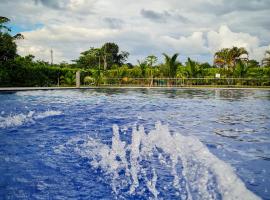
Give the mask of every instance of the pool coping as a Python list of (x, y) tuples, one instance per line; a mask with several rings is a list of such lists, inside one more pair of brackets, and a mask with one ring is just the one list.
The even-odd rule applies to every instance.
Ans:
[(0, 87), (0, 92), (7, 92), (26, 91), (45, 90), (72, 90), (91, 89), (218, 89), (222, 90), (226, 89), (235, 90), (270, 90), (270, 87), (223, 87), (203, 86), (196, 86), (170, 87), (150, 87), (144, 86), (146, 87), (140, 86), (109, 86), (91, 87), (84, 86), (80, 87)]

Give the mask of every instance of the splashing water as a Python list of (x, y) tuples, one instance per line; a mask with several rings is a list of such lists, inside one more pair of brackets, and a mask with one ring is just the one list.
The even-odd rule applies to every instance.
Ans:
[[(126, 198), (130, 196), (143, 197), (147, 197), (157, 199), (166, 199), (170, 198), (183, 199), (243, 199), (247, 200), (260, 199), (256, 195), (249, 191), (235, 173), (232, 167), (216, 157), (195, 137), (188, 136), (184, 136), (178, 133), (172, 134), (169, 130), (168, 126), (157, 123), (155, 129), (146, 134), (143, 127), (133, 128), (130, 141), (121, 140), (121, 133), (116, 125), (113, 126), (112, 146), (103, 144), (99, 140), (86, 136), (75, 137), (69, 140), (67, 144), (59, 146), (54, 151), (59, 153), (68, 147), (72, 147), (74, 151), (81, 156), (89, 159), (92, 167), (97, 170), (101, 169), (104, 174), (111, 182), (112, 189), (116, 196), (120, 198)], [(171, 196), (165, 196), (170, 194)]]
[(20, 126), (26, 123), (30, 123), (33, 122), (38, 119), (42, 119), (47, 117), (61, 115), (62, 113), (61, 111), (57, 111), (50, 110), (43, 112), (39, 113), (35, 113), (35, 111), (29, 111), (29, 113), (27, 114), (22, 114), (12, 115), (5, 117), (0, 116), (0, 128), (7, 128), (11, 127)]

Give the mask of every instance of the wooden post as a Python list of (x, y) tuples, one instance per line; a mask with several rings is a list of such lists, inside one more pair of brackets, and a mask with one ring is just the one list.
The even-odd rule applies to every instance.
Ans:
[(80, 88), (80, 71), (77, 71), (76, 74), (76, 87), (79, 88)]

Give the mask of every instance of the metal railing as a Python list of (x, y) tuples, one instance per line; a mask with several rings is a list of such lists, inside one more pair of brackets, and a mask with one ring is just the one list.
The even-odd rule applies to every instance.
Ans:
[(124, 86), (145, 87), (175, 87), (198, 86), (225, 86), (229, 87), (246, 86), (270, 86), (270, 79), (268, 78), (131, 78), (126, 77), (122, 78), (104, 78), (100, 80), (97, 82), (93, 83), (90, 85), (107, 86)]

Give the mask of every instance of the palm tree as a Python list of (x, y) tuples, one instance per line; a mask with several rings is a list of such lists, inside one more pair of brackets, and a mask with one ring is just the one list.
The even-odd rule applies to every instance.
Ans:
[(146, 71), (147, 65), (146, 61), (138, 61), (140, 60), (137, 61), (139, 66), (141, 70), (142, 79), (143, 77), (144, 79), (146, 75)]
[(222, 49), (214, 54), (214, 65), (220, 66), (221, 67), (225, 67), (226, 63), (227, 65), (227, 61), (228, 59), (227, 58), (229, 54), (229, 49), (227, 48), (223, 48), (225, 49)]
[(239, 60), (236, 65), (234, 73), (238, 78), (243, 78), (247, 75), (249, 67), (247, 63), (246, 63), (241, 60)]
[(270, 66), (270, 50), (266, 50), (265, 54), (265, 58), (263, 58), (262, 63), (263, 66)]
[(242, 47), (238, 48), (239, 47), (233, 47), (231, 50), (231, 56), (233, 59), (233, 66), (235, 66), (237, 62), (237, 61), (241, 60), (242, 61), (248, 61), (248, 51), (244, 48)]
[(150, 55), (146, 57), (146, 61), (149, 66), (152, 67), (153, 67), (153, 66), (157, 61), (158, 60), (156, 56), (154, 55)]
[(68, 71), (65, 75), (60, 77), (61, 81), (61, 84), (69, 85), (70, 86), (75, 84), (76, 80), (75, 76), (72, 72)]
[(100, 86), (101, 82), (102, 84), (103, 78), (103, 74), (99, 68), (98, 70), (94, 71), (93, 75), (94, 81), (95, 79), (95, 84), (96, 86)]
[(179, 63), (177, 60), (177, 58), (179, 54), (177, 53), (175, 54), (171, 57), (164, 53), (163, 52), (163, 56), (165, 57), (165, 66), (167, 70), (167, 75), (171, 78), (175, 78), (176, 76), (177, 70)]
[(243, 58), (243, 54), (244, 55), (248, 56), (248, 53), (246, 49), (242, 47), (238, 48), (239, 47), (233, 47), (231, 48), (224, 48), (219, 51), (215, 53), (214, 58), (214, 64), (219, 66), (221, 67), (230, 68), (234, 68), (238, 60), (247, 60), (247, 56), (246, 58)]
[(192, 61), (189, 57), (188, 60), (186, 64), (187, 76), (190, 78), (197, 78), (198, 76), (201, 72), (201, 71), (198, 64), (194, 61)]

